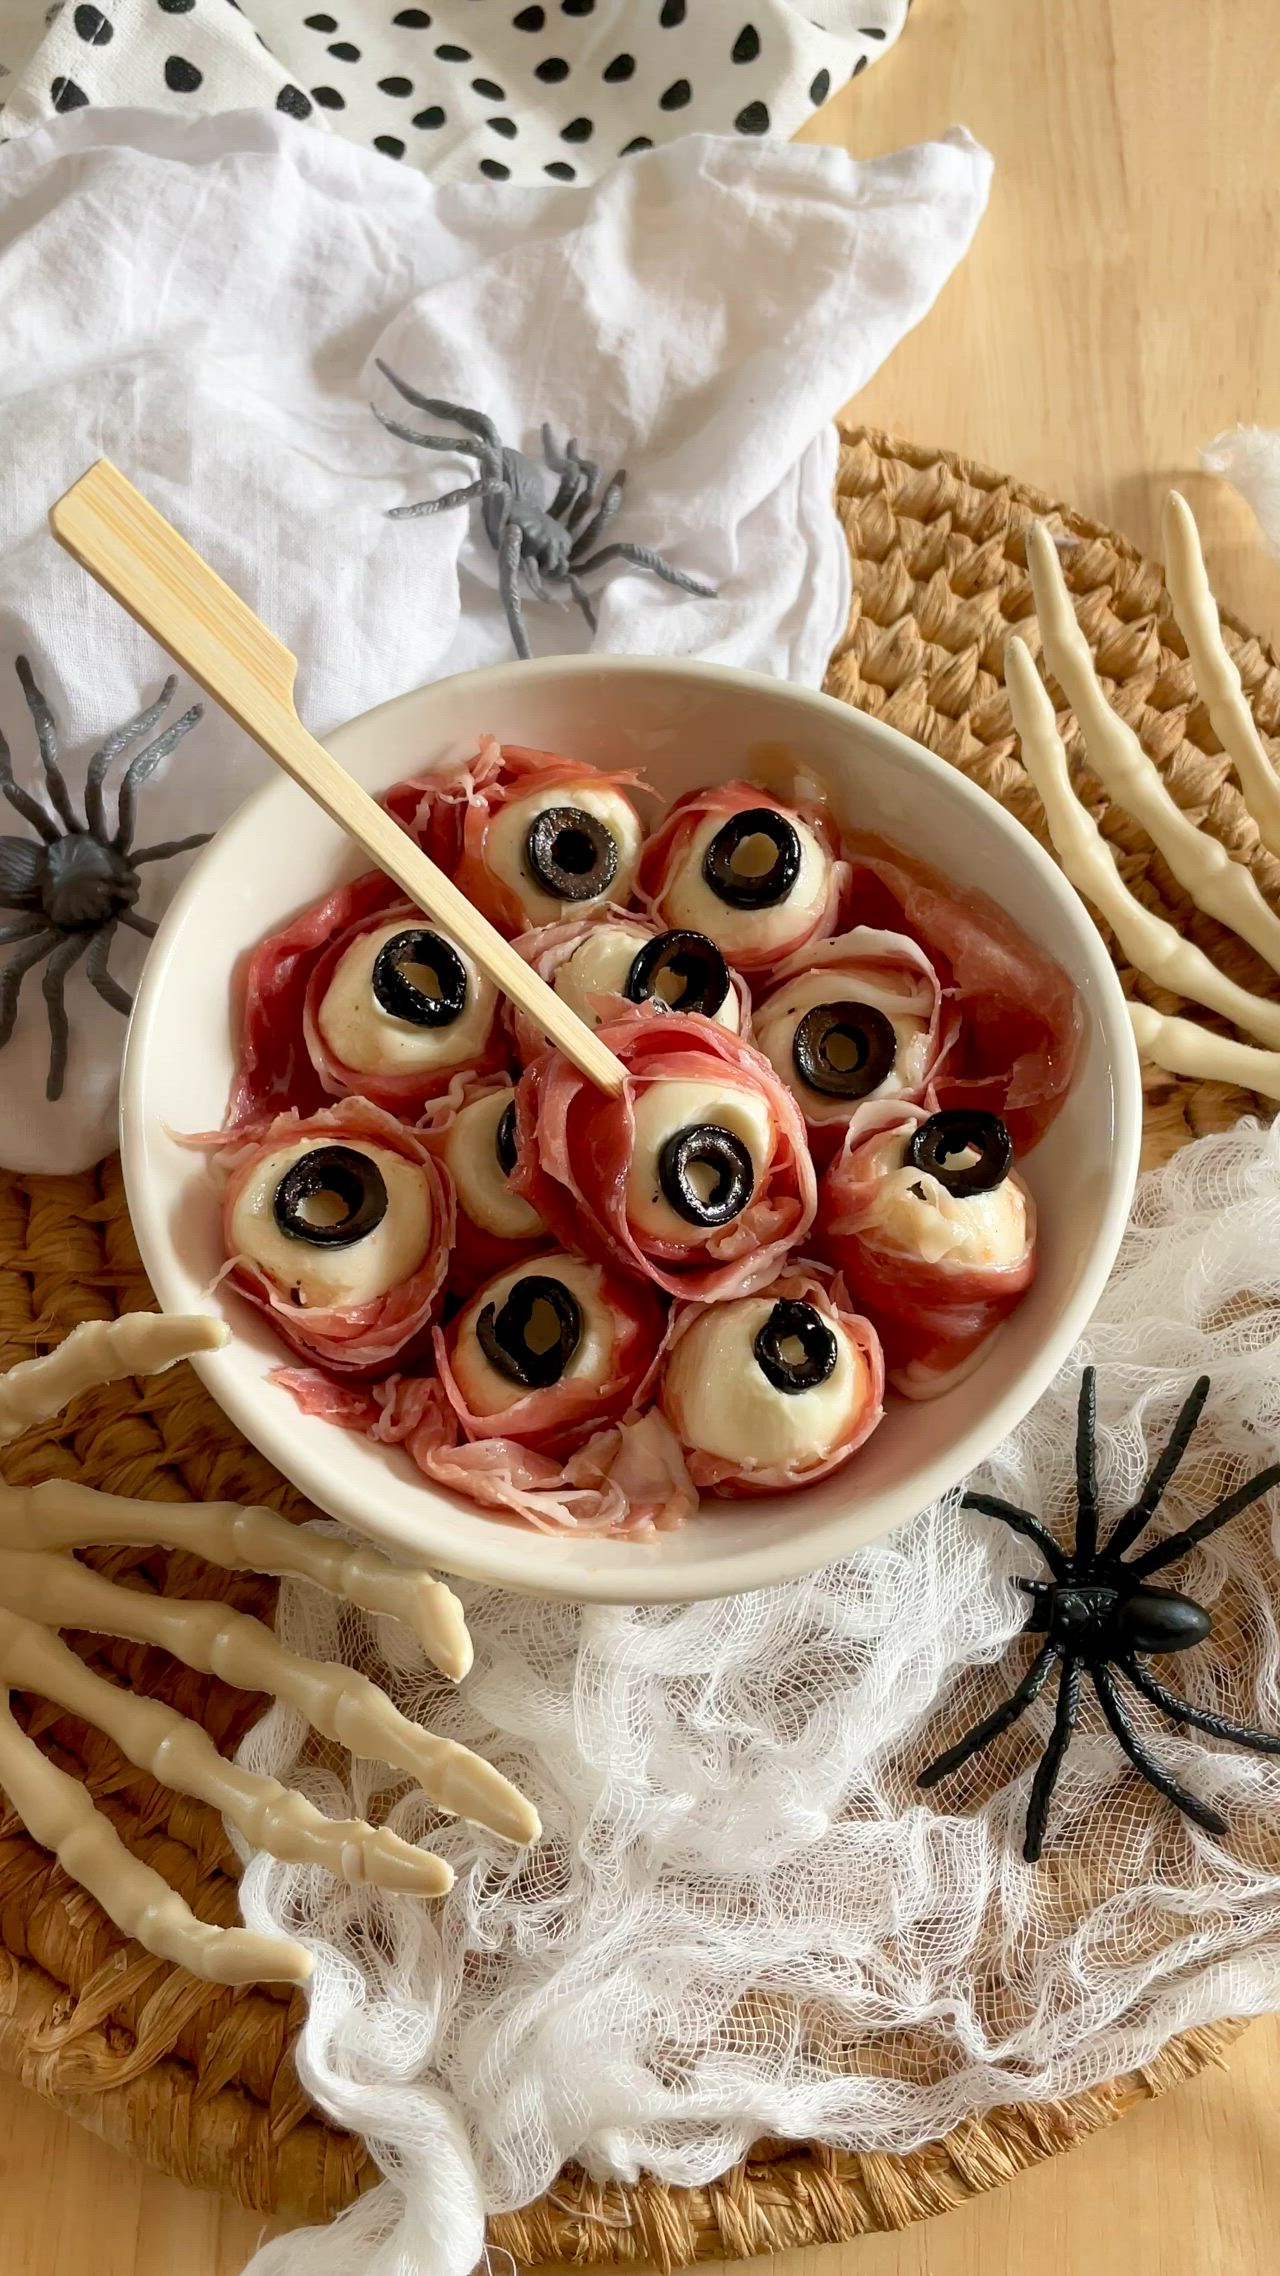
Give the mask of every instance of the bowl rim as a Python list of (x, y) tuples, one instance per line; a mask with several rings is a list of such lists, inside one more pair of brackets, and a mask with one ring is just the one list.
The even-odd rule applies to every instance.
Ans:
[[(442, 1536), (426, 1498), (412, 1544), (397, 1525), (372, 1525), (366, 1507), (305, 1447), (292, 1449), (283, 1402), (279, 1426), (263, 1416), (230, 1359), (235, 1343), (192, 1358), (196, 1372), (230, 1421), (317, 1507), (389, 1551), (468, 1579), (554, 1600), (621, 1604), (699, 1602), (794, 1580), (827, 1566), (903, 1525), (971, 1471), (1028, 1414), (1065, 1361), (1092, 1314), (1112, 1270), (1131, 1208), (1142, 1140), (1142, 1089), (1139, 1057), (1118, 975), (1104, 941), (1079, 895), (1030, 831), (964, 773), (889, 724), (818, 689), (688, 657), (587, 655), (506, 661), (426, 683), (352, 717), (321, 739), (342, 760), (344, 744), (416, 708), (427, 695), (465, 684), (477, 694), (519, 680), (667, 677), (701, 686), (751, 689), (823, 711), (942, 785), (1003, 832), (1071, 925), (1092, 984), (1095, 1019), (1108, 1064), (1114, 1111), (1110, 1188), (1087, 1268), (1034, 1356), (980, 1421), (961, 1430), (952, 1447), (923, 1464), (902, 1512), (867, 1532), (856, 1506), (725, 1562), (710, 1543), (704, 1557), (675, 1565), (656, 1555), (651, 1568), (609, 1574), (607, 1541), (583, 1540), (602, 1561), (564, 1578), (549, 1572), (546, 1585), (510, 1570), (504, 1551), (512, 1530), (478, 1508), (464, 1547)], [(297, 790), (283, 773), (270, 778), (235, 809), (197, 856), (160, 920), (142, 975), (126, 1037), (120, 1084), (119, 1137), (126, 1197), (140, 1255), (162, 1313), (191, 1309), (156, 1213), (148, 1207), (145, 1167), (145, 1081), (149, 1024), (173, 941), (203, 891), (206, 872), (225, 858), (228, 841), (261, 834), (260, 815)]]

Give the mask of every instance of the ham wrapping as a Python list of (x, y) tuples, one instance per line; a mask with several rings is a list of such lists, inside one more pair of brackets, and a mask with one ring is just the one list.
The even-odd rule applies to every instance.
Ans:
[[(674, 881), (683, 871), (695, 836), (702, 824), (713, 818), (719, 826), (736, 814), (767, 805), (806, 824), (817, 839), (829, 866), (825, 894), (820, 903), (796, 909), (796, 920), (781, 939), (756, 947), (748, 940), (736, 941), (728, 960), (751, 978), (771, 970), (780, 960), (835, 932), (848, 876), (833, 820), (826, 807), (808, 801), (784, 802), (746, 781), (733, 781), (683, 794), (671, 807), (661, 826), (646, 840), (637, 875), (637, 896), (661, 926), (690, 923), (688, 915), (668, 913), (666, 906)], [(713, 911), (699, 925), (715, 939), (719, 936)]]
[[(311, 959), (302, 996), (303, 1040), (325, 1096), (330, 1098), (358, 1095), (407, 1120), (417, 1118), (430, 1100), (448, 1090), (458, 1070), (457, 1064), (411, 1068), (399, 1073), (346, 1066), (326, 1041), (320, 1025), (320, 1011), (340, 960), (362, 934), (373, 932), (391, 923), (402, 923), (407, 930), (429, 924), (414, 903), (395, 898), (364, 913), (328, 940)], [(497, 1071), (507, 1064), (506, 1036), (500, 1015), (496, 1008), (481, 1052), (467, 1055), (466, 1068), (478, 1075)]]
[[(487, 1413), (470, 1407), (453, 1366), (460, 1337), (474, 1333), (474, 1322), (505, 1274), (481, 1287), (447, 1327), (434, 1329), (433, 1344), (437, 1376), (463, 1436), (470, 1440), (503, 1436), (535, 1449), (559, 1455), (574, 1447), (599, 1427), (619, 1419), (631, 1408), (661, 1349), (667, 1322), (666, 1308), (652, 1288), (603, 1264), (590, 1268), (597, 1277), (590, 1301), (594, 1312), (607, 1315), (611, 1328), (607, 1369), (603, 1376), (566, 1374), (549, 1386), (524, 1391), (513, 1403)], [(529, 1259), (529, 1272), (554, 1274), (558, 1257), (544, 1248), (542, 1254)]]
[[(491, 740), (482, 746), (482, 756), (468, 773), (463, 795), (432, 796), (427, 812), (426, 850), (453, 875), (459, 888), (508, 937), (526, 930), (528, 919), (519, 899), (494, 871), (486, 855), (491, 822), (504, 806), (533, 792), (552, 791), (564, 794), (563, 803), (571, 804), (574, 789), (608, 789), (621, 794), (640, 783), (634, 771), (609, 772), (550, 752), (515, 745), (496, 746)], [(642, 827), (635, 816), (637, 834)]]

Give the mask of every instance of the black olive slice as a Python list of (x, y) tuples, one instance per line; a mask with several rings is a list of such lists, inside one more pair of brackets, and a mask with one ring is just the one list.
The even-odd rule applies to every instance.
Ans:
[(516, 1164), (517, 1155), (516, 1142), (516, 1119), (514, 1098), (507, 1106), (497, 1124), (495, 1134), (495, 1150), (498, 1163), (504, 1175), (509, 1176)]
[[(732, 816), (713, 837), (705, 853), (702, 866), (703, 879), (723, 902), (732, 907), (748, 909), (771, 907), (783, 901), (795, 885), (801, 867), (801, 842), (795, 826), (785, 815), (770, 807), (744, 810)], [(750, 841), (763, 838), (773, 849), (773, 856), (763, 869), (744, 861), (743, 854)]]
[(792, 1058), (796, 1073), (804, 1083), (826, 1097), (856, 1100), (871, 1094), (893, 1070), (898, 1040), (893, 1024), (880, 1008), (854, 1001), (834, 1001), (813, 1006), (797, 1024), (792, 1041)]
[[(906, 1150), (906, 1163), (933, 1176), (952, 1197), (965, 1198), (996, 1189), (1008, 1175), (1013, 1161), (1013, 1144), (1007, 1127), (999, 1117), (981, 1110), (952, 1109), (937, 1113), (920, 1125), (912, 1135)], [(967, 1163), (958, 1158), (971, 1151), (977, 1158)]]
[(593, 814), (571, 805), (544, 809), (530, 824), (525, 841), (526, 861), (535, 880), (550, 895), (561, 901), (576, 902), (595, 898), (606, 892), (617, 874), (619, 848), (610, 830)]
[(834, 1372), (839, 1351), (834, 1330), (812, 1305), (795, 1300), (779, 1300), (756, 1334), (753, 1345), (754, 1356), (763, 1374), (773, 1387), (787, 1394), (798, 1394), (822, 1384)]
[(546, 1388), (560, 1381), (581, 1340), (584, 1322), (580, 1305), (562, 1281), (547, 1275), (529, 1274), (514, 1283), (500, 1309), (491, 1302), (483, 1307), (476, 1324), (477, 1341), (492, 1366), (507, 1379), (532, 1389)]
[(642, 945), (631, 964), (623, 991), (629, 1000), (638, 1003), (656, 999), (679, 1013), (697, 1013), (713, 1018), (725, 1001), (730, 987), (730, 971), (720, 950), (707, 935), (693, 930), (668, 930)]
[(273, 1200), (274, 1221), (284, 1234), (319, 1247), (346, 1247), (372, 1234), (386, 1215), (388, 1203), (387, 1185), (375, 1160), (354, 1148), (331, 1145), (317, 1147), (295, 1161), (277, 1183)]
[[(467, 1002), (467, 971), (457, 951), (439, 935), (427, 929), (410, 928), (385, 941), (374, 961), (371, 984), (377, 1001), (388, 1014), (421, 1028), (438, 1029), (450, 1025), (462, 1014)], [(434, 976), (435, 988), (424, 988), (410, 975), (417, 969)]]
[[(728, 1223), (746, 1207), (754, 1190), (755, 1174), (751, 1154), (744, 1141), (720, 1125), (706, 1123), (687, 1126), (670, 1136), (660, 1152), (658, 1167), (661, 1190), (673, 1209), (689, 1223), (702, 1227), (715, 1227)], [(698, 1169), (705, 1175), (695, 1178)]]

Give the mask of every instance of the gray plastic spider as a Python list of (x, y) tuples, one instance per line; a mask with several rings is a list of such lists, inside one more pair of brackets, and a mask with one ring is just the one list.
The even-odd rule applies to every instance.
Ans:
[[(653, 550), (617, 541), (593, 552), (604, 529), (621, 508), (627, 476), (620, 468), (602, 488), (598, 464), (580, 457), (575, 438), (559, 452), (547, 423), (541, 429), (545, 465), (502, 444), (492, 420), (482, 413), (420, 394), (379, 359), (376, 366), (404, 399), (433, 418), (446, 419), (463, 428), (470, 439), (420, 432), (372, 407), (381, 424), (398, 437), (418, 446), (464, 454), (479, 461), (476, 480), (438, 497), (391, 509), (390, 518), (415, 518), (453, 509), (480, 497), (485, 531), (498, 556), (499, 588), (517, 655), (526, 660), (531, 653), (524, 625), (520, 588), (521, 577), (535, 598), (566, 606), (564, 597), (547, 587), (565, 585), (593, 633), (598, 619), (582, 578), (614, 561), (624, 561), (698, 597), (715, 598), (717, 588), (673, 567)], [(548, 503), (547, 470), (559, 480)]]
[(47, 959), (42, 985), (52, 1041), (45, 1095), (52, 1101), (62, 1095), (70, 1040), (63, 986), (78, 958), (87, 954), (86, 974), (99, 996), (124, 1016), (133, 1000), (106, 969), (110, 947), (119, 923), (149, 938), (158, 928), (133, 910), (141, 886), (139, 867), (205, 844), (209, 832), (137, 850), (133, 847), (138, 795), (144, 783), (203, 714), (197, 703), (131, 758), (120, 784), (113, 830), (105, 808), (107, 771), (130, 744), (151, 730), (172, 698), (177, 678), (167, 679), (156, 701), (111, 733), (88, 761), (83, 820), (76, 813), (58, 761), (56, 728), (51, 711), (25, 657), (17, 658), (16, 669), (34, 725), (48, 799), (53, 811), (15, 781), (9, 744), (0, 731), (0, 796), (33, 827), (37, 840), (0, 836), (0, 910), (20, 912), (10, 922), (0, 923), (0, 946), (15, 949), (0, 971), (0, 1049), (8, 1042), (16, 1021), (21, 985), (27, 973)]

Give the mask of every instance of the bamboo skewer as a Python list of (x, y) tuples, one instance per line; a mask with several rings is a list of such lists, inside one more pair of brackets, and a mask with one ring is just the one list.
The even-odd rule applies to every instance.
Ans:
[(97, 461), (49, 511), (52, 534), (262, 748), (475, 962), (499, 990), (518, 1005), (589, 1080), (606, 1093), (618, 1095), (626, 1078), (622, 1064), (552, 988), (535, 973), (449, 879), (301, 724), (294, 703), (295, 657), (109, 460)]

